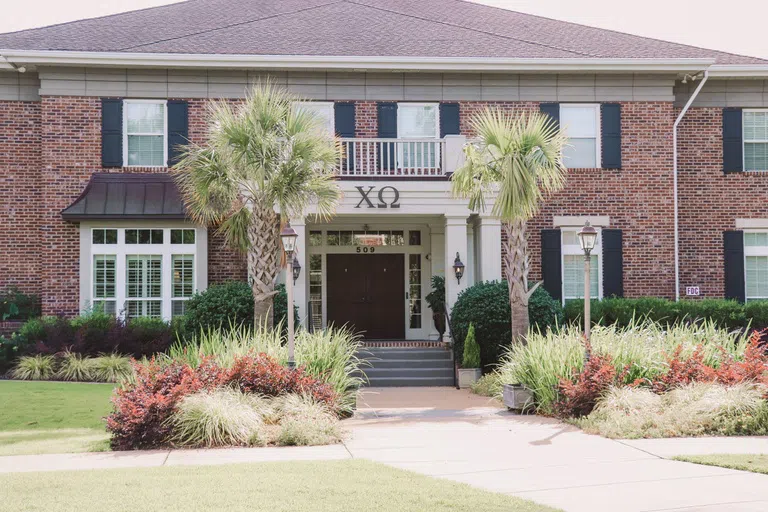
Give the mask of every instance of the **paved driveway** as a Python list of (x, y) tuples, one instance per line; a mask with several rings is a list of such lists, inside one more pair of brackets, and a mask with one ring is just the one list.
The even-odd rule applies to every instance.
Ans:
[[(653, 453), (654, 443), (625, 443), (590, 435), (551, 419), (510, 414), (494, 402), (449, 388), (368, 388), (359, 403), (361, 413), (347, 424), (353, 434), (346, 446), (351, 455), (434, 476), (462, 482), (493, 491), (512, 494), (573, 512), (692, 511), (711, 512), (768, 511), (768, 476), (667, 460)], [(675, 450), (668, 442), (663, 447), (667, 452)]]

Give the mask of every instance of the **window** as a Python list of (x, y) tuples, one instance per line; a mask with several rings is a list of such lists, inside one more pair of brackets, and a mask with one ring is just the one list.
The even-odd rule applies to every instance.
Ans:
[(126, 260), (126, 314), (130, 318), (143, 316), (157, 318), (162, 317), (162, 255), (127, 255)]
[(304, 111), (314, 113), (320, 123), (322, 128), (332, 135), (335, 133), (335, 121), (334, 102), (295, 102), (293, 107)]
[(93, 300), (92, 305), (94, 309), (102, 311), (109, 314), (115, 314), (116, 310), (116, 255), (93, 255)]
[(90, 228), (90, 253), (87, 260), (90, 264), (82, 269), (82, 278), (89, 281), (89, 295), (83, 298), (83, 303), (102, 309), (107, 313), (129, 317), (146, 316), (170, 320), (173, 316), (184, 315), (187, 301), (200, 287), (199, 279), (205, 279), (198, 272), (198, 248), (204, 251), (207, 245), (205, 229), (188, 228), (101, 228)]
[(744, 239), (745, 267), (745, 292), (746, 300), (761, 300), (768, 299), (768, 232), (744, 232)]
[(185, 313), (186, 300), (194, 294), (194, 255), (172, 255), (172, 316), (179, 316)]
[(600, 109), (598, 104), (560, 104), (560, 125), (568, 138), (568, 145), (563, 151), (563, 160), (566, 167), (571, 168), (596, 168), (600, 166)]
[(166, 139), (167, 131), (166, 100), (124, 100), (123, 131), (124, 135), (123, 146), (123, 161), (125, 166), (159, 167), (166, 167), (167, 157), (167, 148)]
[(405, 245), (404, 231), (364, 231), (328, 231), (326, 235), (327, 245), (332, 246), (401, 246)]
[[(577, 233), (581, 228), (561, 229), (562, 271), (563, 300), (584, 298), (584, 253), (579, 244)], [(597, 299), (602, 298), (602, 254), (601, 229), (596, 227), (598, 234), (595, 247), (591, 253), (590, 284), (590, 296)]]
[(422, 141), (426, 139), (438, 139), (440, 135), (439, 126), (439, 104), (399, 103), (398, 108), (397, 119), (398, 139), (423, 139), (420, 142), (403, 142), (398, 145), (398, 152), (399, 166), (403, 168), (434, 168), (439, 165), (437, 149), (437, 143), (433, 141)]
[(411, 254), (408, 256), (409, 260), (409, 328), (414, 329), (419, 329), (422, 325), (421, 276), (421, 254)]
[(768, 110), (743, 110), (743, 117), (744, 162), (744, 169), (747, 171), (768, 171)]
[(322, 315), (323, 317), (322, 305), (323, 266), (322, 266), (323, 256), (319, 254), (311, 254), (309, 257), (309, 269), (310, 317), (311, 327), (314, 331), (322, 329)]

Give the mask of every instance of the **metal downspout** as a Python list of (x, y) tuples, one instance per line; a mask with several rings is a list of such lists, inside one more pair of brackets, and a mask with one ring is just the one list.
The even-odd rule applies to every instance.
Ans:
[(704, 69), (704, 75), (701, 81), (674, 122), (673, 133), (673, 185), (674, 207), (674, 249), (675, 271), (675, 300), (679, 302), (680, 298), (679, 254), (679, 216), (678, 211), (679, 207), (678, 202), (678, 127), (680, 123), (690, 107), (697, 97), (702, 88), (707, 81), (709, 76), (709, 71)]

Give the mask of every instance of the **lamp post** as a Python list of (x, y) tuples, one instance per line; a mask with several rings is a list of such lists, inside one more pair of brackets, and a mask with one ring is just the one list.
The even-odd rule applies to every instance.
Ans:
[[(288, 221), (281, 231), (280, 235), (282, 243), (286, 256), (286, 263), (291, 269), (291, 275), (287, 275), (286, 283), (288, 318), (288, 368), (295, 368), (294, 351), (294, 318), (293, 295), (293, 285), (294, 281), (298, 276), (299, 266), (297, 271), (294, 266), (294, 254), (298, 235), (296, 231), (291, 227)], [(297, 276), (292, 279), (293, 275)]]
[(590, 224), (587, 220), (585, 224), (578, 234), (579, 242), (585, 256), (584, 265), (584, 335), (587, 342), (590, 340), (591, 330), (590, 308), (591, 294), (591, 278), (590, 274), (591, 268), (591, 253), (595, 246), (597, 238), (597, 232)]

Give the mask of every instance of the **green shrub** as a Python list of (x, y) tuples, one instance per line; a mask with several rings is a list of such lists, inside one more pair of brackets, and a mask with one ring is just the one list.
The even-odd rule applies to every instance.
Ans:
[(626, 387), (609, 389), (591, 414), (576, 422), (589, 433), (596, 433), (612, 438), (648, 438), (717, 435), (766, 435), (768, 431), (768, 403), (763, 398), (766, 389), (754, 384), (739, 384), (731, 386), (708, 383), (695, 383), (658, 395), (647, 389)]
[(475, 382), (470, 385), (471, 392), (478, 395), (495, 398), (501, 398), (503, 385), (501, 381), (501, 375), (497, 372), (491, 372), (483, 376)]
[[(667, 358), (678, 346), (682, 347), (681, 355), (689, 358), (700, 345), (705, 364), (717, 368), (723, 351), (738, 358), (742, 358), (748, 341), (747, 337), (739, 333), (716, 328), (713, 322), (704, 322), (663, 326), (649, 321), (632, 323), (624, 328), (616, 325), (594, 327), (591, 336), (592, 353), (610, 355), (617, 373), (624, 376), (624, 383), (631, 383), (638, 379), (650, 381), (667, 370)], [(556, 332), (532, 333), (526, 345), (518, 344), (512, 346), (506, 354), (499, 368), (503, 384), (522, 384), (532, 390), (537, 409), (550, 414), (557, 399), (557, 386), (561, 378), (572, 380), (575, 374), (583, 369), (585, 352), (581, 327), (570, 325)]]
[(41, 302), (39, 296), (22, 292), (17, 287), (10, 287), (0, 293), (0, 321), (15, 320), (25, 320), (38, 317), (41, 313)]
[(475, 338), (475, 331), (474, 326), (471, 322), (464, 342), (464, 346), (462, 364), (462, 368), (480, 368), (480, 348)]
[(223, 388), (215, 390), (199, 392), (182, 398), (169, 420), (172, 433), (172, 441), (177, 445), (195, 447), (240, 446), (261, 445), (265, 444), (262, 416), (260, 412), (260, 404), (266, 401), (254, 395), (247, 394), (231, 388)]
[(91, 376), (93, 380), (101, 382), (112, 382), (117, 383), (125, 381), (131, 378), (133, 372), (130, 359), (127, 357), (114, 353), (112, 354), (103, 354), (98, 357), (90, 359), (91, 371)]
[(39, 354), (34, 356), (25, 356), (20, 358), (12, 373), (13, 378), (24, 380), (49, 380), (53, 378), (56, 372), (55, 361), (54, 357), (50, 355), (43, 355)]
[(66, 352), (62, 355), (60, 364), (56, 376), (60, 380), (81, 382), (86, 381), (92, 381), (94, 376), (93, 360), (85, 358), (80, 354), (71, 352)]
[(246, 282), (233, 281), (209, 286), (206, 291), (196, 294), (187, 301), (185, 311), (185, 333), (196, 333), (213, 328), (244, 324), (249, 326), (253, 324), (254, 312), (254, 305), (251, 287)]
[[(482, 367), (488, 367), (497, 364), (505, 346), (509, 345), (511, 338), (511, 316), (507, 282), (493, 282), (477, 283), (463, 291), (459, 296), (451, 312), (451, 327), (453, 333), (455, 360), (461, 360), (463, 353), (463, 341), (466, 337), (471, 322), (475, 325), (476, 337), (481, 350), (481, 359)], [(548, 327), (553, 327), (562, 323), (562, 308), (542, 287), (538, 287), (529, 301), (529, 318), (532, 330), (546, 331)]]
[[(683, 322), (695, 322), (701, 320), (711, 320), (720, 328), (734, 330), (750, 327), (760, 329), (768, 328), (768, 301), (753, 301), (743, 304), (731, 300), (719, 299), (684, 300), (677, 302), (665, 299), (649, 297), (645, 298), (609, 298), (591, 301), (591, 319), (593, 324), (628, 326), (635, 320), (648, 320), (663, 324), (673, 324)], [(571, 323), (582, 323), (583, 311), (583, 300), (568, 300), (565, 305), (565, 321)]]

